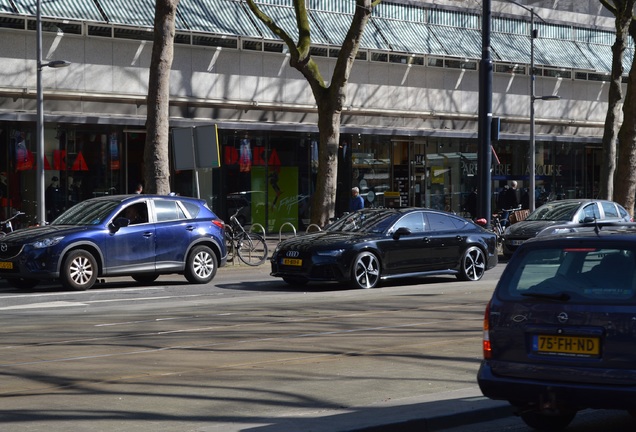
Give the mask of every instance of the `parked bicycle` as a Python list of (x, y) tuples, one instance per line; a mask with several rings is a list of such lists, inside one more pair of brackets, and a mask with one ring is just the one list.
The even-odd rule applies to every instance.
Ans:
[(493, 214), (491, 223), (491, 227), (492, 231), (496, 234), (497, 238), (497, 245), (498, 247), (502, 244), (503, 240), (503, 236), (506, 226), (502, 225), (501, 218), (501, 214)]
[(513, 215), (517, 212), (521, 210), (522, 206), (519, 205), (515, 207), (508, 209), (501, 209), (499, 213), (499, 217), (502, 225), (505, 229), (510, 226), (511, 222), (513, 223), (517, 220)]
[(7, 233), (15, 231), (14, 230), (12, 221), (18, 217), (25, 214), (24, 212), (17, 211), (13, 216), (6, 220), (2, 221), (0, 221), (0, 237), (4, 237)]
[(226, 224), (225, 229), (225, 236), (228, 255), (228, 261), (232, 261), (236, 255), (244, 263), (251, 266), (257, 266), (263, 264), (266, 260), (268, 256), (268, 246), (263, 236), (246, 230), (237, 218), (240, 208), (238, 208), (234, 215), (230, 216), (230, 224)]
[[(494, 232), (497, 238), (497, 248), (501, 247), (503, 240), (503, 236), (506, 230), (508, 221), (507, 219), (503, 219), (503, 212), (508, 211), (509, 215), (512, 211), (520, 209), (520, 208), (516, 208), (508, 210), (504, 210), (501, 212), (492, 214), (491, 224), (489, 229)], [(480, 218), (475, 220), (475, 223), (485, 228), (487, 222), (485, 218)]]
[[(506, 232), (506, 227), (502, 221), (501, 217), (501, 213), (494, 213), (490, 222), (490, 230), (496, 234), (497, 238), (497, 247), (499, 248), (503, 242), (503, 237), (505, 230)], [(480, 219), (475, 219), (475, 223), (485, 228), (486, 226), (486, 218), (478, 218)]]

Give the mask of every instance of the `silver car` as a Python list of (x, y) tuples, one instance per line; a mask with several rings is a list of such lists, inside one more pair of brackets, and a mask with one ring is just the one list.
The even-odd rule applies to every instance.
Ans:
[(516, 223), (507, 228), (503, 235), (503, 253), (508, 259), (524, 241), (534, 237), (543, 230), (553, 225), (561, 225), (567, 223), (587, 223), (595, 221), (620, 222), (632, 222), (631, 216), (622, 206), (612, 201), (591, 199), (569, 199), (549, 202), (536, 209), (524, 220)]

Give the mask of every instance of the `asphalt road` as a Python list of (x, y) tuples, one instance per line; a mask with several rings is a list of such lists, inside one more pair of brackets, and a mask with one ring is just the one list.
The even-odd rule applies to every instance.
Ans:
[(16, 293), (0, 283), (0, 422), (4, 431), (267, 431), (436, 430), (509, 414), (503, 404), (482, 398), (474, 380), (481, 356), (483, 310), (504, 265), (499, 265), (478, 282), (458, 282), (453, 276), (401, 281), (373, 290), (354, 290), (342, 285), (310, 285), (297, 289), (269, 276), (267, 267), (230, 266), (220, 270), (213, 283), (205, 286), (188, 285), (180, 275), (162, 277), (152, 286), (140, 286), (126, 278), (109, 280), (88, 292), (64, 292), (54, 287), (42, 287), (31, 293)]

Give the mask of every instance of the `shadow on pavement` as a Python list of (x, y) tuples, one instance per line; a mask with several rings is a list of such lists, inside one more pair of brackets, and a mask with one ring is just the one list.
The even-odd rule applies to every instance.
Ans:
[[(512, 407), (505, 401), (493, 401), (477, 394), (478, 390), (472, 389), (467, 392), (463, 390), (447, 392), (440, 395), (431, 394), (425, 397), (426, 401), (389, 406), (365, 407), (349, 410), (331, 415), (316, 417), (297, 418), (261, 419), (265, 425), (241, 428), (245, 432), (272, 432), (295, 431), (330, 432), (428, 432), (460, 427), (465, 425), (494, 420), (514, 415)], [(463, 396), (453, 397), (463, 393), (469, 393)], [(442, 400), (434, 400), (435, 396)]]

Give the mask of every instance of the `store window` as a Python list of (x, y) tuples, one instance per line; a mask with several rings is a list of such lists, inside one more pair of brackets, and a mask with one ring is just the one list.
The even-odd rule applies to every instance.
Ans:
[(3, 162), (0, 168), (0, 219), (5, 220), (12, 216), (18, 211), (27, 213), (12, 222), (14, 228), (24, 227), (35, 222), (36, 211), (35, 194), (35, 171), (36, 159), (34, 130), (26, 125), (20, 124), (2, 128), (0, 149)]
[(315, 187), (315, 178), (318, 167), (317, 155), (318, 149), (317, 138), (309, 134), (276, 132), (242, 131), (220, 131), (220, 136), (224, 163), (222, 169), (224, 204), (221, 213), (226, 221), (232, 215), (236, 215), (240, 222), (258, 231), (263, 230), (270, 233), (304, 230), (309, 224), (311, 195)]
[[(110, 128), (47, 123), (44, 126), (44, 148), (45, 218), (50, 222), (77, 202), (92, 197), (123, 192), (121, 188), (123, 168), (122, 159), (121, 132)], [(0, 151), (6, 158), (0, 169), (0, 218), (5, 219), (19, 210), (26, 215), (16, 222), (17, 226), (35, 225), (37, 217), (36, 163), (37, 157), (36, 138), (33, 124), (22, 123), (3, 128)]]
[[(400, 207), (399, 199), (394, 199), (391, 177), (391, 141), (386, 137), (367, 135), (353, 135), (342, 142), (340, 149), (341, 157), (343, 161), (351, 160), (351, 187), (359, 187), (360, 194), (365, 200), (365, 207), (384, 207), (389, 206)], [(388, 191), (389, 195), (385, 196)]]
[[(570, 142), (548, 142), (537, 140), (535, 144), (535, 189), (534, 194), (536, 207), (553, 200), (596, 196), (600, 174), (600, 166), (602, 155), (600, 143), (596, 145)], [(518, 181), (519, 201), (524, 208), (528, 208), (532, 194), (528, 189), (528, 177), (529, 171), (527, 161), (528, 141), (503, 140), (493, 145), (498, 158), (493, 161), (492, 177), (493, 183), (493, 203), (497, 203), (499, 194), (512, 180)]]
[(426, 154), (428, 177), (428, 194), (426, 198), (426, 207), (452, 212), (461, 213), (470, 194), (478, 186), (477, 163), (477, 142), (473, 139), (438, 137), (429, 137), (426, 142)]

